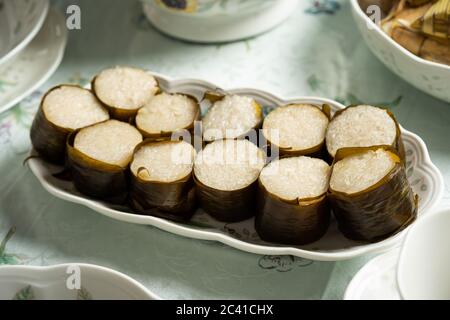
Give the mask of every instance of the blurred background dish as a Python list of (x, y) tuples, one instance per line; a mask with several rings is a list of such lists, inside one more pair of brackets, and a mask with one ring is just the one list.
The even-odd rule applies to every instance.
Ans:
[(63, 15), (55, 9), (51, 9), (43, 26), (40, 30), (38, 34), (26, 48), (6, 65), (0, 66), (0, 113), (12, 107), (42, 85), (54, 72), (62, 61), (67, 40), (67, 31)]
[(49, 9), (49, 0), (0, 0), (0, 66), (3, 65), (23, 50), (37, 34), (43, 25)]
[[(129, 300), (159, 300), (160, 298), (151, 292), (138, 282), (126, 275), (114, 270), (96, 265), (77, 263), (44, 267), (38, 266), (4, 266), (0, 267), (0, 300), (110, 300), (114, 299)], [(76, 275), (79, 270), (79, 274), (80, 288), (69, 288), (69, 285), (76, 285)]]
[(378, 3), (381, 1), (369, 1), (351, 0), (352, 11), (354, 19), (366, 43), (376, 57), (389, 68), (394, 73), (417, 88), (437, 98), (450, 102), (450, 66), (448, 65), (426, 60), (410, 52), (395, 41), (371, 20), (361, 8), (360, 3), (364, 3), (364, 8), (369, 3)]
[(397, 248), (374, 258), (361, 268), (348, 285), (344, 296), (344, 300), (374, 300), (427, 299), (449, 299), (449, 275), (448, 270), (450, 265), (449, 236), (447, 231), (450, 221), (449, 208), (434, 212), (420, 220), (408, 231), (401, 248)]
[(297, 6), (298, 0), (246, 0), (240, 1), (226, 0), (142, 0), (145, 14), (152, 24), (162, 32), (174, 37), (190, 41), (207, 43), (212, 42), (225, 42), (238, 40), (251, 37), (267, 31), (271, 29), (287, 19)]
[(411, 300), (450, 300), (450, 236), (448, 229), (450, 222), (450, 209), (447, 208), (418, 221), (410, 230), (406, 236), (403, 243), (398, 262), (396, 277), (399, 291), (402, 299)]

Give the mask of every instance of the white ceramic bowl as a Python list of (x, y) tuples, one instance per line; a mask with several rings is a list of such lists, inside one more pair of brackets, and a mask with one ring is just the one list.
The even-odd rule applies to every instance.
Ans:
[[(94, 265), (78, 263), (72, 264), (64, 264), (46, 267), (30, 266), (0, 266), (0, 300), (8, 300), (12, 299), (23, 300), (109, 300), (115, 299), (120, 300), (156, 300), (160, 298), (151, 292), (142, 285), (133, 279), (121, 273), (108, 268)], [(80, 285), (78, 290), (78, 283), (76, 279), (79, 274)]]
[[(224, 42), (237, 40), (250, 37), (268, 31), (286, 19), (293, 11), (299, 0), (243, 0), (239, 1), (233, 0), (188, 0), (184, 1), (143, 0), (144, 11), (147, 17), (154, 26), (161, 31), (171, 36), (185, 40), (199, 42)], [(187, 4), (186, 8), (181, 4)]]
[(39, 32), (29, 44), (17, 55), (6, 64), (0, 67), (0, 71), (1, 79), (4, 83), (0, 91), (0, 113), (10, 109), (42, 85), (56, 71), (62, 60), (66, 45), (68, 34), (65, 24), (65, 18), (63, 14), (55, 9), (50, 9), (45, 22)]
[(437, 98), (450, 102), (450, 66), (425, 60), (413, 54), (398, 44), (380, 29), (364, 12), (359, 5), (358, 0), (351, 0), (352, 10), (354, 19), (367, 45), (375, 55), (381, 61), (392, 71), (415, 87)]
[(450, 300), (450, 208), (436, 213), (432, 214), (418, 221), (409, 231), (405, 238), (401, 252), (397, 268), (397, 281), (399, 290), (402, 298), (407, 299), (443, 299)]
[(24, 49), (35, 36), (41, 28), (46, 18), (49, 7), (49, 0), (0, 0), (0, 65), (4, 64)]
[[(368, 244), (347, 240), (338, 229), (336, 221), (332, 221), (330, 228), (322, 239), (306, 246), (295, 247), (264, 242), (258, 236), (254, 228), (254, 218), (237, 223), (222, 223), (213, 219), (202, 210), (198, 210), (189, 223), (178, 223), (157, 217), (134, 214), (127, 208), (84, 196), (76, 190), (71, 182), (55, 178), (53, 174), (63, 171), (63, 167), (51, 165), (38, 157), (29, 159), (28, 163), (32, 171), (45, 189), (55, 196), (70, 202), (79, 203), (111, 218), (132, 223), (151, 225), (166, 231), (183, 236), (198, 239), (218, 241), (244, 251), (258, 254), (273, 255), (292, 255), (314, 260), (333, 261), (353, 258), (364, 254), (378, 252), (389, 249), (399, 244), (404, 234), (405, 230), (385, 240), (375, 243)], [(419, 210), (419, 216), (424, 216), (439, 202), (442, 196), (444, 187), (443, 179), (439, 171), (431, 161), (425, 144), (420, 137), (402, 128), (402, 135), (407, 151), (406, 155), (407, 175), (414, 191), (420, 197)], [(300, 97), (288, 99), (278, 97), (261, 90), (244, 88), (224, 90), (231, 93), (247, 95), (255, 99), (263, 106), (266, 113), (277, 106), (293, 103), (329, 104), (334, 112), (345, 107), (341, 104), (332, 100), (316, 97)], [(173, 80), (158, 74), (154, 74), (163, 90), (170, 92), (179, 92), (189, 94), (201, 100), (205, 92), (216, 90), (219, 86), (201, 80), (185, 79)]]

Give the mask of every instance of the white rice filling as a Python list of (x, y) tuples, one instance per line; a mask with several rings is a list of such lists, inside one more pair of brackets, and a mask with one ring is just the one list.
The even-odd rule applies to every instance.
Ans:
[(139, 131), (134, 127), (126, 123), (115, 120), (110, 120), (80, 130), (75, 137), (74, 144), (74, 148), (86, 155), (92, 158), (106, 163), (123, 167), (127, 166), (131, 160), (134, 149), (143, 139)]
[(312, 105), (302, 104), (294, 104), (276, 108), (265, 118), (263, 126), (263, 133), (267, 140), (282, 148), (291, 148), (294, 150), (302, 150), (311, 148), (320, 144), (324, 141), (327, 127), (329, 123), (328, 117), (318, 108)]
[(350, 107), (330, 122), (326, 136), (327, 149), (331, 156), (335, 156), (338, 149), (346, 147), (366, 147), (376, 145), (392, 145), (395, 140), (397, 132), (396, 126), (394, 121), (389, 115), (386, 110), (368, 105), (361, 105), (356, 107)]
[(203, 119), (203, 133), (205, 140), (209, 141), (227, 138), (232, 139), (237, 138), (245, 134), (258, 125), (262, 120), (262, 112), (260, 107), (253, 98), (245, 96), (233, 95), (228, 95), (221, 100), (214, 103)]
[(134, 155), (133, 160), (130, 166), (132, 173), (140, 178), (148, 181), (169, 182), (173, 182), (186, 177), (192, 172), (193, 163), (195, 155), (195, 149), (189, 144), (180, 140), (179, 142), (175, 142), (149, 143), (139, 148)]
[(197, 179), (205, 185), (215, 189), (227, 191), (237, 190), (245, 187), (256, 181), (265, 163), (265, 154), (256, 146), (247, 140), (218, 140), (207, 145), (197, 156), (194, 166), (194, 172)]
[(379, 149), (375, 151), (368, 151), (347, 157), (334, 164), (330, 181), (330, 188), (335, 191), (348, 193), (349, 194), (360, 192), (376, 184), (388, 174), (394, 167), (396, 163), (389, 152), (383, 149)]
[(71, 129), (73, 130), (91, 125), (100, 122), (110, 119), (108, 112), (90, 91), (85, 89), (73, 86), (62, 86), (53, 90), (46, 95), (43, 104), (43, 111), (48, 121), (60, 127)]
[(126, 67), (115, 67), (117, 68), (107, 69), (101, 72), (95, 79), (95, 92), (98, 98), (106, 105), (123, 109), (133, 110), (138, 109), (145, 105), (156, 93), (158, 90), (157, 82), (153, 76), (143, 70)]
[(276, 160), (272, 162), (263, 169), (260, 176), (260, 180), (267, 191), (281, 198), (288, 200), (292, 200), (310, 198), (319, 196), (327, 192), (330, 173), (330, 167), (324, 160), (302, 156)]
[(198, 105), (193, 99), (181, 94), (171, 94), (163, 93), (156, 96), (152, 99), (142, 108), (138, 112), (136, 119), (136, 123), (139, 128), (151, 134), (157, 134), (163, 132), (173, 132), (190, 126), (195, 120), (199, 110)]

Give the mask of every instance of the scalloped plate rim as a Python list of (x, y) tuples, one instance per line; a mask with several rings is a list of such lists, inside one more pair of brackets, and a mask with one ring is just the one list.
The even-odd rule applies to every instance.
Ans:
[[(126, 222), (145, 225), (150, 225), (171, 233), (190, 238), (205, 240), (217, 241), (234, 248), (250, 253), (266, 255), (290, 255), (318, 261), (337, 261), (350, 259), (364, 254), (384, 252), (399, 245), (408, 228), (385, 240), (376, 243), (364, 244), (353, 247), (328, 252), (309, 250), (286, 246), (271, 246), (249, 243), (215, 231), (201, 230), (188, 226), (184, 226), (171, 221), (151, 216), (145, 216), (127, 213), (104, 206), (101, 202), (82, 197), (60, 189), (47, 181), (38, 167), (38, 159), (32, 158), (28, 162), (30, 168), (44, 188), (50, 193), (58, 198), (71, 202), (80, 204), (111, 218)], [(444, 195), (444, 180), (439, 170), (431, 161), (425, 142), (417, 135), (401, 127), (402, 133), (406, 139), (410, 139), (416, 142), (421, 152), (417, 154), (418, 167), (431, 177), (435, 187), (435, 191), (432, 195), (428, 209), (419, 213), (422, 215), (434, 209)], [(221, 89), (228, 92), (250, 92), (264, 96), (281, 103), (285, 103), (297, 101), (313, 101), (332, 104), (340, 109), (346, 106), (330, 99), (311, 96), (306, 96), (283, 99), (274, 94), (259, 89), (247, 88), (224, 89), (207, 81), (196, 79), (173, 79), (151, 71), (151, 74), (170, 85), (197, 84), (209, 90), (212, 88)]]

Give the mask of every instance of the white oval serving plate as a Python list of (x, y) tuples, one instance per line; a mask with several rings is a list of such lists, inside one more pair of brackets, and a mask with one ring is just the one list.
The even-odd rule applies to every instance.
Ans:
[[(222, 223), (213, 219), (202, 210), (198, 210), (189, 223), (179, 223), (151, 216), (144, 216), (131, 213), (130, 209), (87, 197), (78, 192), (71, 182), (56, 179), (53, 174), (63, 171), (62, 167), (52, 165), (38, 158), (31, 158), (28, 163), (33, 173), (47, 191), (59, 198), (86, 206), (102, 214), (118, 220), (139, 224), (150, 225), (175, 234), (191, 238), (217, 241), (247, 252), (268, 255), (292, 255), (308, 259), (326, 261), (334, 261), (352, 258), (366, 253), (383, 251), (398, 245), (404, 234), (405, 230), (385, 240), (371, 244), (363, 244), (346, 239), (338, 230), (336, 222), (332, 221), (330, 228), (324, 237), (317, 242), (304, 246), (295, 247), (264, 242), (260, 240), (254, 228), (254, 218), (237, 223)], [(420, 197), (419, 216), (424, 215), (437, 204), (443, 195), (444, 185), (443, 179), (439, 171), (431, 161), (425, 144), (420, 137), (402, 128), (402, 133), (407, 153), (407, 172), (408, 178), (414, 190)], [(255, 98), (264, 108), (265, 113), (277, 106), (293, 103), (329, 104), (333, 111), (344, 108), (342, 104), (328, 99), (313, 97), (304, 97), (289, 99), (284, 99), (260, 90), (243, 88), (226, 90), (231, 93), (247, 95)], [(219, 89), (216, 85), (204, 81), (191, 79), (173, 80), (161, 75), (155, 74), (163, 90), (189, 94), (201, 100), (205, 91)]]
[(62, 14), (56, 10), (51, 9), (43, 26), (36, 37), (33, 40), (25, 49), (6, 65), (0, 67), (0, 112), (4, 112), (15, 105), (43, 84), (56, 70), (62, 60), (67, 40), (67, 31), (64, 18)]
[(366, 43), (375, 56), (393, 72), (406, 81), (417, 88), (435, 97), (450, 103), (450, 66), (426, 60), (419, 57), (411, 53), (396, 42), (378, 27), (364, 12), (361, 8), (357, 0), (351, 0), (352, 11), (354, 19)]
[(52, 266), (0, 266), (0, 300), (113, 300), (159, 300), (160, 298), (151, 292), (138, 282), (126, 275), (111, 269), (95, 265), (79, 263), (63, 264)]
[(46, 18), (49, 8), (49, 0), (2, 0), (0, 3), (0, 65), (4, 64), (23, 50), (27, 46), (40, 30)]

